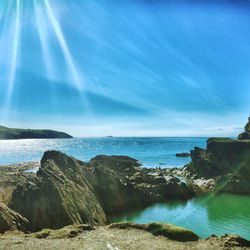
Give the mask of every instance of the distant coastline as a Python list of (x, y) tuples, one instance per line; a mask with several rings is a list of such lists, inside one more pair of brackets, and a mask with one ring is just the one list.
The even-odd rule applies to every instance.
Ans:
[(64, 132), (62, 132), (46, 129), (45, 130), (41, 129), (26, 129), (14, 128), (10, 128), (2, 126), (0, 126), (0, 140), (20, 139), (49, 139), (69, 138), (73, 138), (72, 136)]

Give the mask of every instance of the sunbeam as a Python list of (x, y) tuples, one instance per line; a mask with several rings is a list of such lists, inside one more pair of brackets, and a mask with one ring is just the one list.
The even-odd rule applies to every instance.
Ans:
[(11, 55), (11, 61), (10, 70), (8, 78), (8, 84), (6, 96), (6, 109), (7, 111), (11, 102), (12, 94), (16, 77), (16, 70), (17, 66), (19, 49), (20, 45), (20, 32), (21, 24), (20, 17), (21, 5), (20, 7), (21, 2), (20, 0), (16, 0), (15, 18), (14, 22), (13, 33), (13, 41)]
[(39, 4), (38, 6), (37, 0), (33, 0), (34, 9), (35, 13), (36, 25), (38, 30), (39, 38), (42, 50), (43, 58), (47, 76), (50, 79), (55, 79), (55, 74), (53, 65), (53, 61), (51, 56), (51, 52), (48, 45), (48, 34), (46, 26), (45, 18), (41, 8)]
[[(0, 6), (0, 113), (9, 121), (16, 119), (24, 120), (29, 111), (35, 120), (44, 115), (56, 116), (67, 113), (72, 118), (85, 121), (86, 117), (94, 123), (100, 120), (100, 116), (110, 119), (113, 129), (119, 133), (147, 135), (192, 135), (201, 136), (214, 135), (227, 136), (236, 135), (237, 129), (228, 130), (232, 123), (240, 124), (249, 108), (249, 90), (248, 86), (250, 58), (248, 23), (250, 18), (243, 6), (215, 4), (216, 8), (206, 5), (198, 5), (184, 1), (180, 4), (164, 3), (150, 4), (145, 1), (136, 1), (109, 3), (105, 1), (51, 0), (1, 0)], [(129, 118), (133, 119), (133, 123), (123, 126)], [(222, 12), (223, 6), (227, 6), (228, 12)], [(37, 100), (46, 100), (47, 107), (41, 102)], [(186, 129), (178, 131), (184, 124)], [(189, 123), (191, 119), (196, 127)], [(117, 115), (122, 118), (117, 122)], [(229, 29), (233, 25), (236, 29)], [(138, 114), (138, 110), (144, 111)]]
[(75, 85), (79, 90), (83, 90), (83, 83), (82, 78), (76, 67), (66, 41), (63, 34), (61, 27), (56, 17), (48, 0), (45, 0), (46, 10), (48, 17), (52, 25), (52, 27), (54, 31), (59, 43), (61, 48), (67, 64), (69, 68), (72, 78), (73, 82)]

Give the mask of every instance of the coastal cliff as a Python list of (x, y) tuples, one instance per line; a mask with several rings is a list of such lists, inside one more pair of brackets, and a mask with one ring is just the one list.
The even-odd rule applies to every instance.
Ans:
[(0, 140), (15, 139), (35, 139), (62, 138), (72, 138), (72, 136), (66, 133), (52, 130), (31, 129), (26, 129), (10, 128), (2, 126), (0, 126)]
[[(209, 138), (207, 141), (207, 149), (202, 149), (197, 147), (191, 150), (191, 163), (184, 167), (183, 171), (186, 176), (191, 176), (193, 180), (201, 179), (206, 180), (213, 180), (213, 184), (212, 191), (227, 192), (237, 194), (250, 194), (250, 139), (242, 139), (241, 133), (238, 140), (227, 138)], [(249, 121), (245, 127), (245, 131), (249, 131), (250, 122)]]

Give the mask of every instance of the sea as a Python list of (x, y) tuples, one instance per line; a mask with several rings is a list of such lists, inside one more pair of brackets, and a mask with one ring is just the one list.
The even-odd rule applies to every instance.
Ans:
[[(84, 138), (62, 139), (39, 139), (17, 140), (4, 140), (0, 141), (0, 165), (35, 161), (39, 161), (46, 150), (58, 150), (86, 162), (96, 155), (126, 155), (137, 159), (144, 167), (149, 168), (161, 167), (162, 168), (177, 167), (179, 168), (190, 162), (190, 157), (181, 158), (176, 157), (176, 153), (188, 152), (196, 146), (202, 148), (206, 147), (207, 138), (202, 137), (104, 137), (100, 138)], [(229, 234), (236, 234), (250, 240), (250, 196), (223, 194), (211, 194), (203, 196), (197, 197), (187, 201), (171, 201), (152, 205), (139, 211), (127, 212), (110, 219), (110, 222), (125, 221), (132, 221), (140, 223), (161, 222), (175, 224), (192, 230), (202, 238), (206, 238), (212, 234), (220, 235)]]
[(44, 152), (48, 150), (58, 150), (83, 161), (88, 161), (97, 155), (124, 155), (132, 157), (136, 159), (145, 167), (182, 167), (190, 161), (190, 157), (184, 158), (176, 157), (176, 153), (188, 152), (196, 146), (203, 148), (205, 148), (207, 138), (189, 137), (101, 137), (99, 138), (84, 138), (62, 139), (36, 139), (14, 140), (4, 140), (0, 141), (0, 165), (34, 161), (39, 161), (43, 155)]

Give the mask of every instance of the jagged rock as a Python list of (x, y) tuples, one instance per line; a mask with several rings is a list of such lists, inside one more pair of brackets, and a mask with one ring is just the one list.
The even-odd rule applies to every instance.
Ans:
[(194, 178), (203, 178), (207, 179), (214, 178), (217, 182), (217, 188), (221, 191), (229, 192), (234, 193), (249, 194), (250, 192), (250, 141), (244, 140), (235, 140), (227, 138), (210, 138), (207, 142), (207, 150), (196, 148), (191, 151), (192, 162), (185, 167), (185, 170), (193, 175)]
[(244, 248), (245, 249), (249, 247), (250, 247), (250, 241), (247, 240), (237, 235), (231, 235), (225, 234), (225, 235), (218, 237), (216, 235), (212, 235), (208, 238), (206, 239), (208, 242), (211, 241), (219, 240), (220, 241), (222, 246), (224, 246), (224, 249), (240, 249)]
[(6, 205), (0, 202), (0, 233), (4, 233), (5, 231), (12, 230), (19, 230), (26, 231), (26, 227), (28, 223), (27, 219), (26, 219), (22, 216), (6, 206)]
[(141, 168), (141, 167), (137, 160), (129, 157), (121, 156), (97, 156), (90, 161), (87, 165), (89, 170), (88, 175), (88, 180), (92, 185), (95, 193), (105, 212), (109, 215), (130, 209), (140, 208), (158, 201), (163, 201), (170, 198), (181, 199), (186, 199), (192, 197), (195, 193), (186, 184), (180, 181), (177, 177), (171, 176), (164, 177), (164, 174), (155, 169), (151, 169)]
[(238, 139), (241, 140), (250, 140), (250, 116), (248, 119), (248, 122), (245, 126), (245, 131), (238, 136)]
[(10, 207), (26, 217), (30, 222), (28, 228), (31, 231), (37, 231), (44, 228), (58, 228), (75, 223), (82, 224), (86, 223), (93, 224), (105, 224), (105, 214), (94, 194), (91, 187), (82, 170), (83, 165), (81, 162), (56, 151), (50, 151), (45, 153), (41, 161), (41, 166), (35, 178), (28, 180), (25, 184), (19, 185), (16, 188), (13, 192), (11, 201), (10, 202)]
[(36, 231), (45, 228), (58, 228), (75, 223), (86, 224), (96, 224), (101, 225), (105, 223), (105, 213), (108, 215), (113, 215), (129, 209), (137, 209), (153, 203), (153, 202), (164, 201), (170, 198), (181, 199), (186, 199), (194, 196), (194, 191), (178, 178), (174, 176), (165, 176), (164, 173), (156, 169), (143, 169), (136, 160), (125, 156), (98, 156), (94, 158), (88, 163), (84, 163), (62, 153), (54, 151), (48, 151), (44, 155), (41, 161), (41, 166), (36, 176), (27, 178), (27, 181), (17, 185), (12, 194), (11, 200), (9, 204), (11, 208), (18, 212), (27, 218), (30, 222), (28, 227), (30, 231)]
[(182, 153), (176, 153), (176, 157), (189, 157), (192, 155), (189, 153), (184, 153), (186, 152)]

